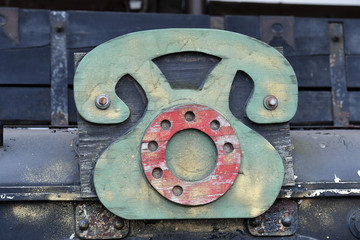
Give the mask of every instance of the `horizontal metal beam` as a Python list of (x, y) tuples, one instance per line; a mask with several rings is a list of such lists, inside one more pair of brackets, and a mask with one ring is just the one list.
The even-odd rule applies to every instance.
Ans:
[[(77, 129), (26, 128), (22, 129), (4, 128), (4, 146), (0, 148), (0, 201), (24, 201), (28, 200), (69, 201), (81, 200), (79, 169), (77, 154)], [(360, 130), (291, 130), (291, 134), (295, 179), (295, 187), (283, 187), (278, 198), (303, 198), (360, 196), (360, 163), (358, 159), (360, 152)]]

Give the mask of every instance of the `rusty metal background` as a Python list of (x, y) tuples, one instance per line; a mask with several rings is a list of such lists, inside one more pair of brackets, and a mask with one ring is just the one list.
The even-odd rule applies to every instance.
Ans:
[(95, 202), (82, 202), (77, 205), (75, 219), (76, 217), (76, 234), (82, 239), (118, 239), (126, 237), (129, 232), (129, 221), (118, 217), (107, 210), (102, 204)]
[(258, 217), (248, 220), (248, 228), (250, 233), (254, 236), (288, 236), (292, 235), (296, 232), (298, 225), (298, 219), (297, 202), (293, 200), (277, 200), (272, 206), (272, 207), (263, 214)]

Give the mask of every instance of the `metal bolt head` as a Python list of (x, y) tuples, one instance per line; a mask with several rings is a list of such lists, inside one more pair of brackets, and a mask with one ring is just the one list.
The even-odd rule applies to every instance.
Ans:
[(79, 227), (79, 229), (83, 231), (88, 229), (89, 227), (89, 220), (87, 219), (80, 219), (78, 223)]
[(269, 95), (264, 98), (264, 106), (266, 109), (271, 111), (277, 108), (278, 104), (278, 100), (275, 96), (271, 95)]
[(260, 225), (260, 221), (259, 218), (251, 218), (253, 219), (249, 219), (249, 225), (253, 227), (256, 227)]
[(62, 33), (64, 31), (65, 27), (63, 24), (56, 24), (55, 27), (55, 31), (58, 33)]
[(100, 94), (96, 99), (95, 102), (96, 107), (102, 110), (104, 110), (108, 108), (109, 108), (109, 107), (111, 103), (110, 97), (104, 94)]
[(334, 42), (339, 42), (341, 37), (337, 34), (336, 34), (332, 36), (331, 35), (331, 40)]
[(123, 219), (119, 218), (115, 218), (114, 222), (113, 224), (115, 229), (120, 230), (124, 227), (125, 224)]
[(360, 239), (360, 210), (356, 210), (355, 213), (354, 211), (350, 217), (349, 222), (348, 222), (351, 233), (357, 238)]
[(291, 225), (292, 219), (290, 215), (285, 215), (281, 220), (282, 225), (286, 227), (289, 227)]

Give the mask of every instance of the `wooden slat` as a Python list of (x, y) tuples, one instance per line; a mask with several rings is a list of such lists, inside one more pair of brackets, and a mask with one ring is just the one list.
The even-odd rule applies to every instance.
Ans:
[(46, 47), (35, 48), (17, 49), (0, 50), (0, 84), (22, 84), (31, 85), (35, 84), (48, 85), (50, 84), (50, 66), (49, 62), (50, 56), (50, 49), (47, 45)]
[[(307, 55), (311, 55), (328, 54), (329, 52), (328, 36), (327, 27), (328, 21), (327, 19), (305, 18), (295, 18), (294, 32), (295, 34), (295, 42), (294, 51), (286, 51), (284, 55), (298, 56)], [(227, 30), (236, 32), (251, 36), (252, 37), (260, 39), (261, 35), (260, 22), (259, 17), (251, 16), (227, 16), (225, 19), (225, 29)], [(286, 34), (285, 32), (280, 34)]]
[(349, 94), (349, 98), (350, 108), (349, 106), (350, 114), (350, 120), (351, 122), (355, 122), (359, 123), (360, 121), (360, 104), (359, 106), (360, 100), (360, 91), (350, 91)]
[(299, 87), (331, 87), (330, 79), (329, 60), (329, 55), (324, 56), (288, 56), (287, 58), (294, 70), (297, 78)]
[(225, 30), (231, 31), (243, 34), (259, 39), (261, 38), (260, 26), (260, 22), (259, 17), (255, 16), (226, 16), (225, 19)]
[(315, 124), (330, 124), (333, 120), (332, 114), (331, 91), (299, 91), (299, 98), (298, 109), (295, 117), (291, 120), (291, 124), (295, 125), (300, 124), (310, 125)]
[(209, 16), (203, 15), (194, 15), (154, 14), (140, 14), (122, 13), (100, 12), (87, 12), (69, 11), (69, 35), (68, 48), (79, 48), (96, 46), (104, 42), (127, 33), (144, 30), (168, 28), (210, 28), (210, 23)]
[(43, 122), (50, 122), (50, 88), (39, 88), (17, 87), (0, 87), (0, 119), (6, 123), (10, 123), (16, 121)]
[(17, 48), (37, 47), (44, 46), (48, 45), (50, 41), (50, 37), (49, 32), (50, 31), (49, 24), (49, 10), (20, 10), (19, 8), (18, 13), (19, 19), (18, 17), (19, 44), (17, 44), (8, 37), (0, 30), (0, 49)]
[(296, 18), (295, 25), (295, 33), (296, 51), (293, 55), (309, 55), (328, 54), (329, 52), (328, 27), (328, 19), (306, 18)]
[(346, 19), (348, 20), (344, 20), (344, 28), (345, 48), (345, 53), (348, 54), (360, 54), (360, 49), (359, 45), (360, 39), (360, 20), (358, 19)]
[(360, 55), (349, 55), (351, 56), (346, 56), (346, 65), (347, 83), (347, 87), (352, 88), (359, 88), (360, 86)]

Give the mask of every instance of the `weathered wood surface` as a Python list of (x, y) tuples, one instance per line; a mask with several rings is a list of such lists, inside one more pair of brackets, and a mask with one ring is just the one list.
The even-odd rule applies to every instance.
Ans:
[[(360, 81), (358, 81), (360, 54), (358, 46), (360, 35), (360, 20), (356, 19), (294, 18), (294, 36), (295, 46), (294, 51), (284, 51), (285, 56), (293, 66), (298, 79), (299, 86), (307, 89), (300, 89), (300, 93), (304, 91), (330, 91), (330, 70), (328, 62), (329, 56), (329, 37), (327, 27), (329, 22), (343, 22), (344, 28), (345, 61), (347, 86), (353, 91), (358, 91)], [(50, 86), (50, 28), (49, 17), (50, 11), (42, 10), (30, 10), (18, 9), (18, 43), (14, 42), (1, 28), (0, 38), (0, 87), (25, 85), (31, 88), (36, 88), (40, 85)], [(126, 33), (142, 30), (173, 27), (202, 28), (210, 28), (210, 16), (203, 16), (164, 14), (145, 14), (68, 11), (69, 18), (65, 28), (68, 38), (68, 82), (71, 89), (74, 75), (73, 58), (73, 52), (89, 51), (99, 44)], [(261, 27), (264, 17), (254, 16), (225, 16), (220, 27), (230, 31), (241, 33), (258, 39), (262, 38)], [(310, 115), (306, 113), (304, 108), (298, 108), (299, 116), (306, 117), (301, 119), (295, 118), (291, 123), (295, 125), (310, 125), (314, 123), (322, 125), (332, 125), (331, 121), (325, 121), (321, 114)], [(47, 117), (39, 120), (35, 108), (32, 108), (33, 116), (26, 119), (20, 119), (32, 124), (42, 124), (48, 122)], [(69, 120), (71, 124), (76, 124), (76, 116), (72, 111), (75, 107), (71, 100), (73, 96), (69, 95)], [(34, 102), (29, 101), (23, 104), (29, 103), (28, 108), (34, 107)], [(16, 91), (11, 93), (21, 98), (20, 88), (18, 94)], [(8, 118), (9, 123), (18, 121), (14, 119)], [(281, 35), (288, 35), (285, 28)], [(359, 116), (350, 116), (350, 120), (355, 118)], [(279, 44), (287, 45), (286, 41)], [(327, 115), (327, 107), (324, 114)], [(357, 106), (349, 106), (353, 108)]]
[[(25, 124), (35, 122), (46, 124), (50, 121), (50, 88), (46, 87), (42, 88), (16, 87), (0, 87), (0, 115), (3, 123), (7, 124), (12, 123)], [(34, 114), (34, 109), (36, 109), (36, 114)]]
[[(79, 116), (78, 121), (80, 141), (80, 151), (83, 153), (80, 159), (81, 179), (82, 191), (83, 197), (96, 197), (95, 190), (93, 184), (93, 170), (96, 160), (105, 149), (113, 142), (121, 136), (125, 134), (129, 129), (133, 128), (142, 116), (147, 105), (147, 99), (142, 89), (130, 75), (126, 75), (121, 79), (117, 85), (116, 90), (117, 95), (130, 107), (132, 113), (129, 119), (125, 122), (119, 125), (104, 125), (92, 124), (85, 121)], [(291, 159), (291, 144), (289, 136), (290, 132), (288, 123), (273, 125), (263, 125), (259, 128), (246, 118), (245, 109), (245, 104), (250, 96), (253, 88), (253, 82), (248, 76), (238, 71), (236, 75), (230, 91), (229, 106), (232, 113), (245, 124), (259, 133), (267, 139), (276, 149), (282, 157), (285, 169), (284, 186), (290, 186), (294, 184), (294, 176)], [(330, 97), (320, 102), (322, 103), (317, 107), (321, 108), (321, 106), (327, 99), (329, 107), (329, 115), (331, 118), (331, 106)], [(193, 82), (192, 78), (182, 79), (187, 82)], [(307, 103), (311, 106), (310, 102), (316, 100), (312, 99)], [(307, 106), (300, 103), (301, 107)], [(306, 119), (306, 115), (304, 117), (300, 119)], [(181, 65), (181, 61), (177, 65)]]
[(327, 124), (331, 124), (333, 120), (332, 112), (331, 93), (330, 91), (299, 91), (299, 103), (298, 107), (299, 111), (295, 115), (292, 121), (295, 124), (304, 125), (308, 124), (315, 125)]
[[(112, 79), (107, 72), (119, 77), (129, 74), (137, 80), (149, 100), (145, 114), (136, 127), (111, 145), (103, 152), (96, 164), (94, 178), (97, 193), (101, 201), (110, 209), (120, 215), (131, 219), (148, 218), (173, 218), (204, 217), (208, 218), (217, 217), (244, 217), (254, 216), (270, 206), (275, 198), (283, 182), (284, 173), (282, 159), (278, 152), (262, 137), (234, 117), (229, 108), (229, 97), (234, 75), (238, 69), (243, 69), (249, 73), (255, 84), (247, 109), (247, 116), (256, 122), (276, 123), (286, 121), (292, 116), (293, 106), (292, 98), (296, 98), (297, 94), (293, 90), (297, 90), (293, 77), (293, 73), (280, 54), (275, 49), (270, 49), (256, 41), (226, 32), (214, 31), (169, 30), (165, 31), (144, 32), (117, 39), (99, 47), (94, 51), (87, 54), (79, 65), (74, 88), (76, 102), (79, 112), (88, 120), (100, 124), (122, 122), (122, 117), (116, 119), (116, 108), (108, 108), (105, 116), (103, 112), (93, 111), (93, 102), (84, 99), (86, 91), (95, 90), (86, 99), (92, 99), (91, 95), (103, 92), (109, 95), (116, 106), (119, 99), (115, 99), (107, 89), (118, 81)], [(205, 105), (219, 112), (226, 117), (238, 135), (242, 151), (243, 164), (238, 177), (231, 190), (210, 206), (206, 205), (199, 207), (199, 211), (191, 211), (181, 206), (171, 203), (154, 192), (143, 177), (142, 169), (139, 165), (140, 156), (138, 151), (141, 137), (149, 123), (160, 113), (172, 105), (185, 104), (190, 102)], [(153, 66), (151, 60), (159, 56), (180, 51), (191, 51), (192, 49), (224, 58), (209, 75), (202, 90), (180, 89), (172, 89), (160, 71), (154, 67), (148, 70), (147, 66)], [(261, 115), (262, 120), (256, 116), (256, 111), (263, 112), (263, 97), (270, 94), (265, 86), (266, 80), (261, 80), (260, 76), (266, 76), (271, 77), (274, 73), (278, 81), (270, 83), (273, 89), (277, 89), (277, 84), (282, 84), (281, 94), (274, 93), (283, 105), (278, 108), (280, 112), (273, 111), (271, 115)], [(114, 52), (120, 52), (125, 56), (138, 56), (130, 51), (133, 49), (126, 47), (128, 42), (137, 46), (144, 46), (143, 39), (147, 39), (147, 44), (161, 47), (156, 50), (156, 54), (151, 54), (154, 48), (135, 49), (140, 53), (139, 66), (127, 64), (132, 58), (124, 58), (125, 62), (115, 67), (120, 58), (111, 58)], [(231, 59), (240, 59), (243, 50), (252, 52), (257, 62), (252, 62), (251, 57), (239, 65), (231, 63)], [(259, 59), (264, 57), (263, 53), (272, 56), (272, 63), (279, 66), (272, 69), (271, 65), (264, 68)], [(216, 50), (224, 42), (232, 41), (232, 38), (238, 38), (231, 46), (231, 52), (225, 52), (226, 48), (221, 48), (221, 53)], [(110, 71), (102, 63), (94, 60), (103, 57), (113, 63)], [(250, 103), (255, 99), (261, 99), (257, 108)], [(243, 48), (238, 52), (234, 51), (235, 44), (240, 44)], [(245, 193), (256, 189), (256, 196), (250, 196)], [(195, 34), (197, 39), (184, 45), (183, 42), (193, 38)], [(155, 44), (151, 39), (161, 40), (162, 44)], [(105, 77), (108, 87), (100, 84)], [(157, 212), (148, 212), (156, 206)], [(226, 41), (220, 40), (222, 35), (226, 37)], [(259, 76), (259, 68), (265, 71)], [(234, 209), (222, 209), (226, 205)], [(138, 191), (148, 193), (139, 195)], [(120, 50), (113, 50), (120, 47), (125, 47)], [(287, 101), (282, 101), (286, 94)], [(94, 69), (102, 70), (95, 73)], [(244, 204), (251, 207), (243, 208)], [(237, 205), (231, 205), (235, 200)], [(100, 136), (108, 138), (105, 134)], [(223, 60), (226, 55), (227, 61)], [(285, 112), (286, 106), (289, 111)], [(261, 52), (260, 56), (255, 56)], [(94, 83), (97, 87), (93, 88)]]

